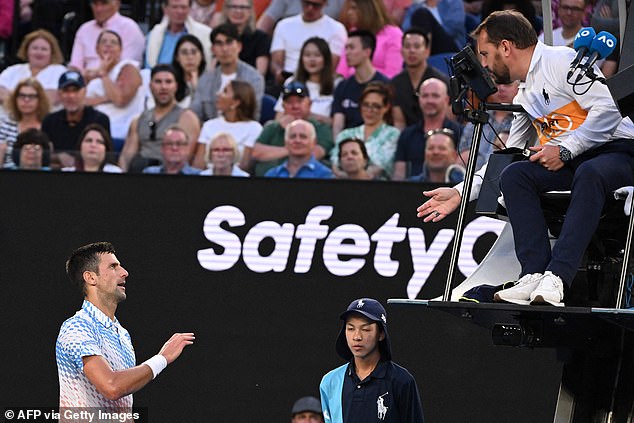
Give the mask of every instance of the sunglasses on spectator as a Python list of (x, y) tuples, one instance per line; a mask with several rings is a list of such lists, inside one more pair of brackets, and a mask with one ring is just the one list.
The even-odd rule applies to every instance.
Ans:
[(372, 111), (380, 111), (384, 106), (383, 104), (377, 103), (369, 103), (363, 102), (362, 104), (361, 102), (361, 107)]
[(188, 145), (188, 142), (186, 141), (163, 141), (162, 144), (163, 147), (167, 148), (178, 147), (176, 148), (184, 147)]

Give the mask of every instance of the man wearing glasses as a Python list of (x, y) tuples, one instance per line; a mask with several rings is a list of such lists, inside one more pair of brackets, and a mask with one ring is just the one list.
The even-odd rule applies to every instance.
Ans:
[[(162, 64), (154, 67), (151, 73), (150, 88), (155, 104), (154, 108), (146, 110), (133, 120), (119, 159), (119, 165), (124, 171), (139, 172), (149, 165), (160, 165), (163, 160), (161, 141), (169, 125), (178, 124), (188, 134), (189, 139), (197, 139), (200, 131), (200, 124), (196, 115), (190, 110), (179, 107), (175, 97), (177, 86), (175, 71), (171, 65)], [(188, 159), (193, 156), (193, 144), (188, 153)]]
[(167, 174), (198, 175), (202, 170), (191, 167), (188, 162), (190, 147), (192, 143), (186, 131), (182, 128), (175, 124), (170, 126), (165, 132), (161, 143), (162, 165), (149, 166), (144, 169), (142, 173), (155, 174)]
[(327, 41), (332, 55), (333, 71), (339, 62), (339, 55), (334, 53), (343, 50), (347, 37), (346, 30), (342, 23), (323, 13), (328, 0), (301, 0), (302, 8), (301, 13), (282, 20), (276, 25), (271, 44), (271, 69), (275, 77), (276, 82), (280, 85), (291, 75), (296, 72), (302, 46), (306, 40), (312, 37), (320, 37)]
[[(558, 13), (562, 26), (553, 30), (553, 46), (564, 46), (573, 47), (574, 39), (577, 33), (583, 26), (583, 22), (586, 14), (585, 11), (587, 4), (587, 0), (560, 0), (558, 7)], [(544, 37), (543, 33), (539, 35), (539, 40), (543, 42)]]

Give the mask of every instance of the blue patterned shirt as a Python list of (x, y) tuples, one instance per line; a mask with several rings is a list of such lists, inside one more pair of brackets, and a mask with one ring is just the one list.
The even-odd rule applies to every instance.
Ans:
[(114, 401), (109, 400), (99, 393), (83, 372), (83, 357), (99, 355), (103, 357), (115, 372), (136, 366), (136, 358), (129, 333), (120, 324), (117, 319), (113, 321), (88, 300), (84, 300), (81, 310), (62, 324), (56, 343), (56, 357), (60, 388), (60, 407), (132, 408), (133, 400), (131, 394)]

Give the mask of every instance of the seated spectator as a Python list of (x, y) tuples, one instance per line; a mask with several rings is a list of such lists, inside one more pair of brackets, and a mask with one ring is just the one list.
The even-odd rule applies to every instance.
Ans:
[(293, 405), (291, 413), (291, 423), (324, 423), (320, 400), (311, 396), (307, 396), (298, 399)]
[[(490, 110), (488, 125), (483, 126), (483, 134), (481, 138), (478, 152), (477, 161), (475, 169), (480, 169), (487, 161), (490, 154), (496, 149), (495, 145), (501, 142), (504, 146), (504, 142), (498, 138), (501, 132), (510, 130), (511, 124), (513, 120), (513, 112)], [(497, 84), (498, 91), (490, 96), (487, 100), (491, 103), (512, 103), (514, 98), (518, 91), (518, 82), (513, 82), (510, 84)], [(470, 150), (472, 142), (474, 127), (473, 123), (467, 123), (462, 133), (459, 145), (459, 154), (463, 163), (468, 163)]]
[[(157, 65), (151, 70), (150, 90), (154, 100), (154, 108), (144, 111), (131, 122), (129, 132), (119, 158), (119, 166), (125, 171), (138, 172), (149, 165), (161, 164), (162, 158), (162, 150), (160, 146), (160, 141), (168, 127), (176, 123), (188, 133), (189, 139), (194, 140), (198, 139), (200, 128), (199, 120), (191, 110), (179, 107), (176, 102), (175, 95), (177, 88), (176, 73), (172, 65)], [(193, 149), (188, 153), (188, 159), (193, 156), (195, 146), (193, 142), (189, 146)]]
[(412, 27), (418, 27), (422, 29), (430, 35), (431, 43), (431, 54), (449, 53), (459, 51), (465, 44), (467, 40), (466, 35), (464, 2), (458, 0), (426, 0), (410, 8), (407, 13), (403, 23), (403, 29), (406, 30)]
[(34, 128), (30, 128), (25, 131), (18, 134), (17, 139), (12, 152), (14, 166), (9, 169), (32, 170), (50, 170), (50, 141), (46, 134), (40, 130)]
[(271, 168), (280, 164), (288, 155), (288, 150), (285, 146), (285, 130), (290, 123), (298, 119), (303, 119), (313, 124), (317, 138), (317, 144), (314, 148), (313, 155), (318, 161), (327, 156), (333, 146), (332, 133), (330, 127), (309, 117), (311, 104), (307, 87), (299, 82), (293, 82), (285, 86), (282, 94), (284, 113), (279, 119), (268, 123), (264, 128), (254, 147), (252, 156), (256, 163), (254, 172), (255, 176), (262, 176)]
[(63, 109), (46, 115), (42, 123), (42, 129), (52, 141), (55, 152), (51, 157), (54, 167), (69, 167), (74, 166), (75, 157), (72, 153), (76, 145), (76, 141), (87, 125), (95, 122), (110, 131), (110, 122), (108, 116), (85, 104), (86, 89), (84, 79), (78, 71), (67, 71), (59, 78), (58, 87), (58, 95)]
[(455, 184), (464, 180), (465, 168), (456, 164), (457, 154), (453, 137), (449, 130), (443, 129), (434, 130), (429, 133), (426, 140), (424, 162), (421, 174), (420, 174), (409, 179), (415, 182), (438, 183), (450, 183)]
[(237, 29), (234, 25), (226, 23), (220, 25), (213, 30), (211, 37), (213, 54), (218, 65), (213, 69), (204, 73), (199, 82), (198, 88), (192, 100), (191, 108), (198, 116), (201, 121), (205, 121), (218, 117), (216, 106), (216, 95), (233, 79), (247, 82), (254, 88), (256, 103), (255, 119), (259, 119), (262, 99), (264, 91), (264, 80), (257, 70), (239, 59), (239, 54), (242, 47)]
[(462, 128), (460, 124), (448, 118), (449, 106), (449, 98), (446, 83), (433, 77), (424, 81), (419, 88), (418, 100), (421, 111), (421, 121), (404, 129), (399, 137), (394, 166), (394, 180), (404, 180), (411, 176), (420, 174), (422, 170), (425, 147), (425, 142), (427, 135), (430, 131), (442, 128), (450, 129), (454, 137), (455, 148), (459, 144)]
[(255, 13), (252, 0), (229, 0), (224, 2), (221, 12), (216, 14), (215, 20), (218, 21), (211, 27), (227, 22), (236, 26), (238, 30), (242, 47), (239, 56), (240, 60), (255, 68), (266, 79), (270, 60), (269, 52), (271, 40), (268, 34), (260, 30), (255, 28)]
[(122, 173), (122, 169), (108, 161), (112, 159), (113, 148), (110, 134), (101, 126), (97, 124), (90, 124), (85, 128), (78, 141), (77, 148), (79, 155), (75, 162), (75, 166), (62, 168), (62, 171), (75, 172), (92, 172), (115, 173)]
[(346, 129), (339, 133), (335, 146), (331, 153), (331, 160), (334, 174), (340, 172), (338, 167), (339, 159), (339, 141), (350, 138), (356, 138), (364, 141), (370, 160), (367, 172), (373, 179), (385, 177), (390, 178), (392, 174), (397, 142), (400, 131), (387, 123), (391, 121), (391, 94), (387, 85), (381, 82), (371, 82), (364, 90), (359, 101), (363, 120), (363, 124), (357, 127)]
[(348, 36), (345, 53), (347, 63), (355, 69), (354, 74), (340, 83), (335, 90), (332, 108), (333, 120), (333, 138), (337, 136), (342, 129), (360, 126), (363, 122), (359, 108), (359, 99), (367, 84), (373, 81), (379, 81), (388, 82), (389, 80), (386, 76), (376, 70), (371, 62), (376, 44), (376, 40), (373, 34), (367, 31), (353, 31)]
[(189, 15), (191, 0), (162, 0), (163, 18), (160, 23), (156, 24), (147, 35), (147, 45), (145, 53), (145, 67), (152, 68), (157, 64), (168, 64), (172, 62), (175, 46), (179, 38), (187, 33), (196, 36), (202, 44), (206, 62), (211, 64), (211, 49), (210, 38), (211, 28), (192, 19)]
[(93, 106), (99, 111), (109, 116), (110, 122), (110, 131), (115, 151), (120, 151), (123, 145), (133, 118), (143, 110), (144, 104), (144, 92), (141, 87), (142, 81), (138, 68), (138, 63), (131, 60), (121, 60), (121, 54), (122, 40), (118, 34), (109, 30), (104, 30), (97, 39), (96, 51), (101, 60), (99, 68), (95, 78), (88, 83), (86, 97), (86, 104)]
[[(303, 44), (300, 54), (300, 60), (294, 76), (289, 78), (285, 81), (285, 85), (291, 84), (292, 80), (305, 84), (310, 94), (311, 104), (311, 110), (310, 117), (326, 124), (331, 124), (332, 120), (330, 116), (332, 107), (334, 87), (341, 79), (335, 80), (332, 69), (332, 59), (329, 47), (326, 41), (319, 37), (311, 37)], [(276, 117), (278, 118), (283, 115), (283, 103), (282, 94), (275, 105)]]
[(121, 56), (122, 60), (132, 59), (141, 65), (145, 46), (145, 37), (139, 26), (134, 20), (119, 13), (121, 0), (91, 0), (90, 5), (94, 19), (84, 23), (80, 26), (75, 35), (69, 66), (80, 70), (86, 81), (96, 78), (100, 68), (101, 60), (95, 49), (98, 38), (103, 30), (111, 30), (120, 35), (123, 41)]
[(369, 164), (369, 156), (364, 141), (354, 138), (349, 138), (342, 140), (339, 144), (339, 152), (338, 156), (339, 170), (342, 172), (337, 172), (336, 177), (340, 179), (369, 180), (374, 179), (367, 171)]
[(142, 173), (155, 174), (170, 174), (197, 175), (202, 171), (192, 167), (188, 163), (190, 147), (190, 139), (188, 133), (182, 128), (177, 125), (171, 125), (166, 130), (161, 142), (162, 164), (153, 166), (146, 167)]
[[(346, 0), (344, 6), (343, 21), (348, 29), (367, 30), (376, 36), (376, 45), (372, 59), (372, 63), (375, 69), (389, 78), (393, 77), (403, 70), (403, 60), (399, 50), (401, 44), (402, 32), (400, 28), (394, 24), (382, 0)], [(354, 74), (354, 67), (349, 67), (344, 54), (336, 69), (339, 74), (346, 78)]]
[(41, 125), (42, 121), (48, 112), (50, 108), (48, 99), (41, 84), (35, 78), (29, 78), (20, 81), (15, 89), (10, 95), (6, 102), (8, 114), (8, 117), (0, 121), (0, 146), (2, 146), (0, 152), (0, 168), (5, 167), (10, 168), (14, 166), (12, 152), (14, 143), (16, 142), (18, 134), (30, 128), (41, 129)]
[[(554, 29), (552, 33), (553, 37), (553, 46), (567, 46), (573, 48), (574, 39), (577, 33), (584, 25), (584, 19), (586, 15), (586, 10), (589, 0), (560, 0), (556, 10), (561, 22), (561, 26)], [(544, 33), (541, 33), (538, 37), (540, 41), (544, 42)]]
[(285, 130), (285, 146), (288, 151), (287, 158), (283, 163), (278, 166), (268, 170), (265, 175), (266, 177), (283, 178), (313, 178), (324, 179), (333, 177), (332, 171), (315, 159), (313, 153), (317, 144), (315, 128), (311, 123), (305, 120), (299, 119), (288, 124)]
[(4, 103), (10, 94), (21, 80), (32, 77), (39, 81), (48, 96), (52, 107), (58, 104), (56, 88), (59, 78), (67, 69), (62, 65), (63, 57), (58, 42), (50, 32), (43, 30), (37, 30), (26, 35), (17, 52), (17, 58), (27, 62), (10, 66), (0, 73), (0, 105)]
[(302, 13), (283, 19), (276, 25), (271, 44), (271, 69), (276, 83), (281, 85), (287, 78), (296, 72), (300, 58), (300, 51), (305, 41), (310, 38), (320, 36), (328, 42), (332, 56), (332, 62), (335, 67), (340, 59), (339, 55), (343, 50), (347, 36), (345, 27), (338, 21), (323, 13), (323, 9), (328, 0), (313, 0), (309, 1), (302, 1)]
[[(295, 0), (272, 0), (266, 10), (262, 13), (257, 22), (256, 27), (266, 33), (271, 35), (275, 26), (281, 19), (286, 18), (300, 14), (303, 8), (303, 3)], [(321, 6), (317, 4), (309, 5), (314, 8), (323, 8), (325, 14), (334, 19), (338, 19), (341, 11), (344, 0), (330, 0)]]
[(222, 132), (216, 134), (206, 146), (204, 157), (206, 165), (206, 168), (199, 175), (222, 176), (246, 177), (250, 176), (247, 172), (243, 171), (237, 164), (240, 159), (240, 154), (236, 140), (230, 133)]
[(448, 85), (449, 81), (446, 74), (427, 63), (430, 49), (430, 41), (428, 36), (421, 28), (413, 27), (404, 32), (402, 40), (401, 51), (406, 68), (392, 79), (391, 84), (396, 94), (392, 110), (394, 126), (402, 130), (406, 127), (421, 121), (421, 111), (418, 99), (418, 90), (423, 81), (432, 78), (440, 79)]
[(192, 0), (190, 6), (189, 16), (197, 22), (208, 26), (213, 28), (212, 20), (214, 14), (216, 10), (216, 0)]
[(194, 162), (194, 166), (202, 168), (204, 163), (207, 146), (216, 135), (221, 132), (229, 132), (237, 143), (240, 157), (241, 157), (240, 166), (243, 170), (249, 169), (251, 157), (251, 152), (256, 141), (262, 131), (262, 125), (253, 118), (255, 110), (255, 95), (251, 86), (243, 81), (232, 80), (217, 96), (216, 102), (217, 110), (223, 114), (217, 118), (212, 119), (204, 123), (199, 136)]
[[(204, 55), (203, 47), (198, 38), (190, 34), (186, 34), (179, 39), (175, 48), (172, 64), (176, 72), (177, 90), (175, 96), (179, 106), (185, 108), (189, 107), (197, 88), (199, 79), (205, 71), (207, 65)], [(152, 103), (149, 108), (155, 107)]]

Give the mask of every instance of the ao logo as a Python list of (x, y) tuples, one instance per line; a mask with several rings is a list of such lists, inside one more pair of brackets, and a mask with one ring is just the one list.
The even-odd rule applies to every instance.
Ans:
[[(237, 206), (221, 205), (210, 211), (204, 220), (203, 231), (206, 239), (220, 247), (198, 250), (197, 255), (200, 266), (211, 271), (224, 271), (236, 266), (241, 256), (248, 270), (256, 273), (283, 272), (289, 267), (290, 252), (294, 242), (298, 243), (297, 254), (292, 270), (297, 274), (308, 273), (312, 267), (318, 242), (323, 243), (321, 257), (325, 268), (334, 276), (351, 276), (358, 272), (370, 261), (378, 275), (385, 277), (394, 277), (399, 270), (400, 262), (391, 258), (394, 244), (408, 241), (413, 271), (407, 285), (407, 296), (415, 299), (453, 238), (454, 229), (441, 229), (431, 242), (427, 242), (424, 231), (418, 227), (399, 227), (399, 213), (394, 213), (371, 235), (359, 224), (349, 223), (332, 228), (324, 223), (333, 215), (334, 207), (329, 205), (318, 205), (309, 210), (304, 222), (296, 226), (292, 223), (280, 223), (273, 221), (256, 222), (248, 231), (243, 240), (225, 227), (235, 228), (244, 226), (247, 221), (245, 215)], [(486, 233), (493, 232), (499, 235), (505, 223), (481, 216), (469, 223), (465, 228), (458, 264), (459, 270), (465, 275), (469, 275), (478, 267), (473, 257), (473, 247), (478, 238)], [(266, 238), (274, 242), (273, 252), (264, 256), (260, 254), (259, 247)], [(373, 257), (369, 257), (372, 242), (376, 244)]]

